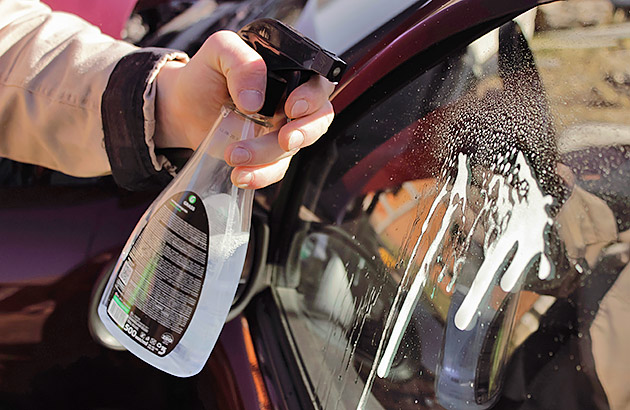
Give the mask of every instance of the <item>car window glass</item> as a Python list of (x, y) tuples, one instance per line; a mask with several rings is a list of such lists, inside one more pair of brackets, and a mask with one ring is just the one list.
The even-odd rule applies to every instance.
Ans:
[[(367, 2), (359, 0), (308, 0), (295, 26), (301, 32), (318, 43), (324, 48), (337, 54), (341, 54), (369, 34), (376, 27), (381, 26), (407, 8), (414, 4), (418, 0), (390, 0), (385, 8), (381, 2)], [(352, 15), (353, 19), (348, 19), (347, 15)]]
[(623, 404), (627, 391), (614, 360), (626, 363), (630, 356), (624, 346), (628, 335), (613, 331), (628, 320), (624, 294), (630, 256), (627, 169), (630, 164), (630, 124), (625, 43), (576, 46), (576, 39), (601, 40), (600, 32), (579, 29), (572, 33), (533, 32), (534, 12), (516, 22), (509, 22), (456, 52), (392, 92), (334, 134), (330, 143), (321, 145), (305, 170), (300, 229), (295, 235), (286, 268), (277, 279), (276, 290), (312, 389), (322, 408), (518, 408), (532, 404), (548, 408), (607, 408), (607, 403)]

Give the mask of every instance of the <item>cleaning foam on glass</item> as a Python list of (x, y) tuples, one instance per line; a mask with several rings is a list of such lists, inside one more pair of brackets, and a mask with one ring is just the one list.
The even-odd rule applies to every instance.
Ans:
[(146, 362), (168, 373), (183, 377), (194, 375), (203, 368), (216, 342), (229, 311), (243, 268), (248, 242), (254, 191), (237, 188), (230, 181), (232, 168), (222, 159), (226, 148), (232, 142), (254, 138), (271, 131), (270, 119), (291, 90), (307, 80), (312, 73), (319, 74), (334, 82), (338, 81), (345, 67), (345, 63), (282, 23), (269, 19), (256, 20), (239, 31), (240, 36), (263, 57), (267, 66), (268, 76), (265, 104), (259, 113), (251, 115), (240, 113), (231, 102), (222, 107), (221, 115), (208, 135), (182, 170), (149, 207), (137, 225), (124, 248), (110, 277), (99, 304), (98, 313), (106, 328), (128, 350)]

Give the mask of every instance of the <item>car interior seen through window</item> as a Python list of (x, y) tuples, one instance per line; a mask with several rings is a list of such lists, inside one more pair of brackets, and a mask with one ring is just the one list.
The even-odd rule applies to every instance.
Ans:
[(316, 146), (304, 172), (301, 220), (293, 239), (287, 264), (276, 279), (275, 290), (316, 400), (323, 409), (433, 409), (536, 408), (535, 403), (555, 403), (557, 409), (623, 408), (627, 403), (627, 378), (622, 371), (630, 366), (630, 354), (623, 344), (627, 338), (627, 317), (614, 307), (630, 289), (630, 215), (626, 212), (629, 189), (626, 175), (630, 170), (630, 101), (628, 97), (627, 50), (611, 47), (593, 33), (589, 47), (576, 47), (576, 37), (533, 29), (536, 9), (468, 41), (431, 67), (421, 67), (405, 81), (399, 72), (393, 86), (367, 110), (342, 118), (327, 142)]

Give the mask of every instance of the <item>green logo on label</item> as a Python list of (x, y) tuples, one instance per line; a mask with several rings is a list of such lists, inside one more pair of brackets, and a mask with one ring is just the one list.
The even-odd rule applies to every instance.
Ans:
[(190, 195), (188, 198), (188, 202), (191, 204), (195, 204), (196, 200), (197, 202), (197, 197), (194, 195)]

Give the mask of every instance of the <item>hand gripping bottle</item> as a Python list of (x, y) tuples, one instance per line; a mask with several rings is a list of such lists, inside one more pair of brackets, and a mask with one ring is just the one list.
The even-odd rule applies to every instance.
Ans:
[(336, 83), (345, 69), (345, 63), (284, 24), (269, 18), (255, 21), (239, 31), (239, 35), (262, 56), (266, 63), (268, 72), (266, 99), (262, 109), (256, 115), (246, 115), (238, 111), (232, 102), (223, 107), (220, 118), (183, 169), (151, 205), (140, 220), (124, 248), (109, 279), (98, 307), (98, 313), (105, 326), (122, 345), (138, 357), (161, 370), (180, 377), (192, 376), (202, 369), (214, 346), (231, 306), (244, 263), (250, 228), (253, 191), (236, 188), (230, 181), (231, 168), (223, 161), (223, 153), (229, 143), (243, 139), (254, 138), (271, 130), (270, 119), (289, 93), (313, 74), (319, 74)]

